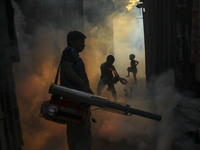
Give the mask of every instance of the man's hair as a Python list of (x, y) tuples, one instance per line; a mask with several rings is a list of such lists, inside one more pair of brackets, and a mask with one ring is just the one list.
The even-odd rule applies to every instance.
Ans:
[(70, 44), (71, 41), (75, 41), (79, 39), (85, 39), (86, 37), (84, 34), (78, 31), (70, 31), (67, 36), (67, 45), (70, 46), (71, 46), (71, 42)]
[(107, 61), (114, 61), (115, 59), (113, 55), (108, 55), (107, 57)]

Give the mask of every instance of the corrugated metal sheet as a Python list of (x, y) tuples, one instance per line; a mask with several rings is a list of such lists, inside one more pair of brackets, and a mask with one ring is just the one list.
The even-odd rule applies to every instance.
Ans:
[(159, 75), (170, 68), (173, 68), (174, 63), (174, 59), (175, 43), (174, 30), (175, 32), (175, 16), (173, 15), (175, 11), (175, 6), (174, 1), (170, 0), (166, 1), (154, 0), (144, 0), (144, 4), (145, 8), (143, 13), (144, 19), (144, 23), (145, 45), (145, 50), (146, 56), (145, 54), (146, 62), (146, 76), (148, 81), (152, 76), (154, 76)]
[(192, 49), (191, 48), (192, 52), (191, 54), (192, 56), (192, 62), (197, 65), (195, 67), (196, 72), (195, 76), (199, 83), (200, 81), (200, 1), (198, 0), (194, 0), (193, 3), (192, 20)]
[(144, 18), (144, 25), (145, 45), (146, 73), (146, 77), (149, 81), (151, 78), (161, 74), (169, 69), (174, 69), (175, 73), (175, 81), (176, 87), (182, 91), (188, 90), (196, 93), (197, 95), (199, 92), (199, 84), (195, 79), (195, 66), (191, 62), (191, 30), (192, 18), (192, 0), (187, 0), (183, 1), (179, 0), (174, 1), (172, 0), (162, 0), (164, 1), (156, 0), (141, 0), (144, 1), (144, 10), (143, 14)]

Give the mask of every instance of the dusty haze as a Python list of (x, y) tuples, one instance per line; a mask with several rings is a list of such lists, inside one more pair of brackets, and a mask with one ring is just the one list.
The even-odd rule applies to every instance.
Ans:
[[(132, 76), (127, 78), (128, 82), (127, 86), (117, 83), (116, 88), (118, 96), (118, 102), (130, 104), (132, 107), (143, 110), (159, 114), (163, 116), (163, 121), (159, 122), (133, 115), (128, 117), (100, 110), (94, 111), (93, 114), (98, 123), (92, 123), (93, 138), (94, 140), (93, 144), (94, 150), (147, 150), (170, 150), (169, 147), (172, 137), (169, 131), (173, 130), (173, 125), (168, 127), (168, 123), (172, 121), (172, 109), (178, 99), (180, 98), (178, 93), (174, 89), (173, 71), (170, 71), (157, 78), (157, 80), (151, 85), (156, 90), (152, 91), (146, 88), (145, 75), (145, 62), (143, 30), (143, 26), (140, 12), (136, 9), (129, 13), (120, 13), (116, 15), (113, 21), (114, 27), (114, 54), (116, 60), (114, 64), (121, 77), (127, 76), (127, 69), (130, 65), (129, 54), (133, 53), (137, 56), (135, 59), (139, 61), (137, 78), (139, 83), (135, 86)], [(44, 100), (49, 99), (48, 89), (50, 84), (54, 81), (55, 76), (60, 57), (63, 50), (66, 46), (66, 34), (63, 30), (56, 29), (52, 26), (39, 26), (32, 35), (26, 35), (23, 31), (21, 27), (24, 22), (23, 15), (17, 5), (15, 6), (16, 14), (16, 18), (17, 32), (21, 59), (20, 63), (14, 65), (14, 71), (15, 69), (17, 95), (21, 119), (24, 144), (23, 150), (62, 150), (67, 149), (67, 143), (66, 139), (65, 126), (51, 122), (39, 117), (40, 106)], [(98, 33), (98, 38), (87, 36), (85, 50), (81, 54), (85, 64), (92, 90), (96, 93), (96, 89), (100, 75), (100, 64), (104, 62), (109, 52), (104, 49), (101, 44), (108, 41), (100, 36), (103, 33)], [(133, 90), (131, 93), (133, 98), (125, 98), (125, 88), (129, 93), (132, 86)], [(110, 98), (112, 100), (111, 94), (104, 89), (103, 96)], [(85, 20), (86, 28), (92, 25)], [(87, 31), (83, 32), (87, 35), (92, 31)], [(29, 43), (31, 40), (31, 46)]]

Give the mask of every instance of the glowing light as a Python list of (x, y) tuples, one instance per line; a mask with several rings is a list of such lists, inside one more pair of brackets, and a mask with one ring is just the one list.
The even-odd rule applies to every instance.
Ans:
[(136, 3), (137, 2), (139, 1), (137, 0), (129, 0), (129, 4), (125, 7), (128, 9), (129, 12), (132, 8)]

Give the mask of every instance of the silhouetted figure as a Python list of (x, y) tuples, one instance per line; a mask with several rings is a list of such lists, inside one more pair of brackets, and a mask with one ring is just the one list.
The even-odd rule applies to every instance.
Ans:
[[(84, 64), (82, 60), (79, 56), (79, 53), (82, 52), (85, 46), (85, 40), (86, 36), (82, 33), (78, 31), (72, 31), (68, 33), (67, 38), (67, 43), (68, 47), (65, 48), (62, 54), (61, 61), (61, 70), (60, 79), (61, 85), (70, 88), (86, 92), (93, 94), (91, 90), (89, 85), (89, 81), (86, 73)], [(68, 123), (67, 124), (67, 138), (68, 142), (69, 150), (91, 150), (91, 146), (92, 142), (91, 133), (90, 114), (89, 112), (88, 118), (85, 125), (84, 126)]]
[(130, 77), (130, 72), (134, 73), (133, 74), (134, 79), (136, 84), (137, 84), (136, 73), (137, 75), (137, 65), (140, 63), (137, 61), (133, 59), (135, 59), (135, 55), (134, 54), (130, 54), (129, 57), (130, 61), (131, 59), (130, 65), (132, 66), (127, 68), (128, 72), (128, 75), (125, 77)]
[(108, 55), (107, 58), (106, 63), (105, 61), (102, 65), (101, 63), (100, 70), (101, 68), (101, 74), (99, 82), (97, 88), (97, 94), (100, 95), (103, 89), (106, 85), (108, 86), (107, 90), (112, 92), (112, 95), (114, 98), (116, 102), (117, 97), (116, 95), (116, 91), (114, 85), (115, 84), (119, 81), (124, 84), (128, 83), (127, 82), (126, 80), (120, 77), (115, 68), (113, 64), (115, 60), (114, 56), (112, 55)]

